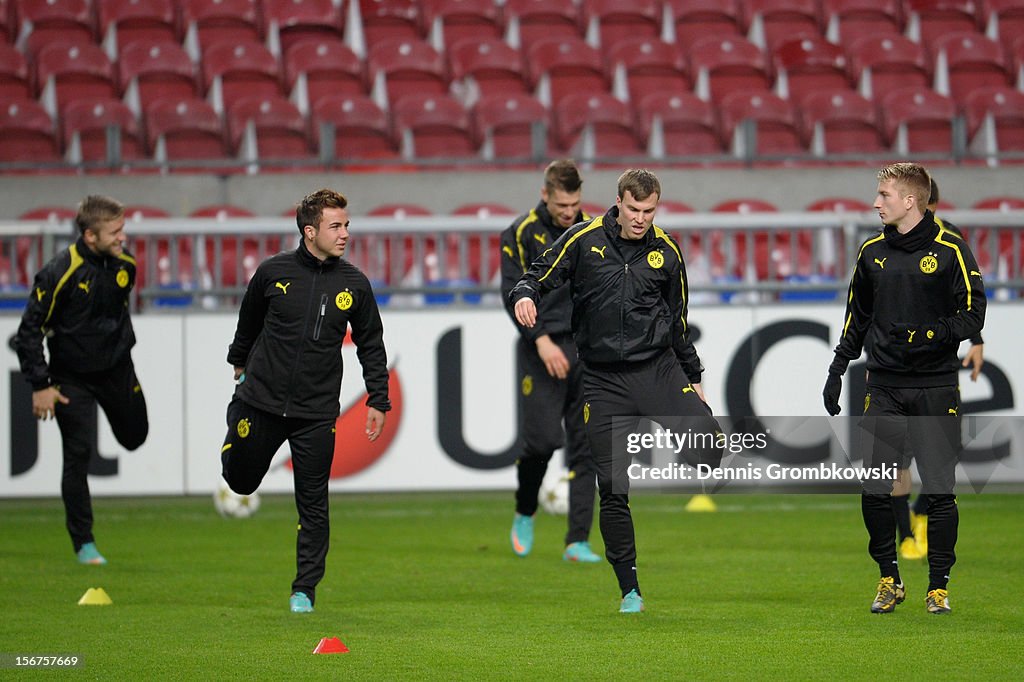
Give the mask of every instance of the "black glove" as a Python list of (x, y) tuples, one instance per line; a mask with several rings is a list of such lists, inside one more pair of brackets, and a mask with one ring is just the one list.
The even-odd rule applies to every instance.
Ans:
[(830, 371), (822, 393), (824, 401), (824, 405), (827, 412), (830, 416), (834, 416), (840, 413), (841, 409), (839, 403), (842, 387), (842, 375), (834, 372)]
[(946, 343), (949, 339), (949, 333), (947, 327), (942, 323), (928, 324), (892, 323), (888, 334), (896, 343), (916, 347), (925, 345)]

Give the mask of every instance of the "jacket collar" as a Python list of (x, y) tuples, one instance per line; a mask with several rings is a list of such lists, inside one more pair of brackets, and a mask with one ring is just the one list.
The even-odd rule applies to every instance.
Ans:
[[(545, 201), (539, 201), (534, 210), (541, 224), (555, 237), (559, 236), (568, 228), (563, 228), (556, 224), (548, 209)], [(576, 224), (587, 219), (583, 211), (581, 209), (575, 217), (573, 224)]]
[[(621, 238), (621, 227), (618, 222), (619, 213), (619, 209), (617, 205), (613, 205), (603, 216), (603, 225), (609, 238), (614, 241), (617, 238)], [(622, 240), (646, 245), (651, 243), (654, 237), (654, 226), (652, 225), (640, 240)]]
[(934, 218), (932, 211), (926, 210), (922, 220), (908, 232), (904, 234), (900, 234), (895, 226), (886, 225), (884, 229), (885, 240), (891, 247), (908, 252), (914, 252), (920, 250), (933, 241), (938, 234), (940, 229)]
[(329, 257), (322, 261), (312, 254), (306, 247), (304, 240), (300, 240), (299, 245), (296, 250), (297, 257), (300, 263), (312, 269), (319, 269), (322, 267), (326, 269), (335, 267), (341, 259), (338, 257)]
[(109, 258), (106, 256), (95, 252), (85, 243), (84, 236), (80, 235), (75, 244), (76, 250), (83, 260), (97, 266), (103, 266)]

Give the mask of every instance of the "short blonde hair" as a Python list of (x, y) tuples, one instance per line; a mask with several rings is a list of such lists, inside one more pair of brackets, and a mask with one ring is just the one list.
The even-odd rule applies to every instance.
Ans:
[(89, 195), (83, 199), (79, 205), (77, 214), (75, 218), (75, 223), (81, 235), (88, 229), (95, 230), (103, 223), (115, 220), (125, 215), (125, 206), (117, 200), (107, 196), (99, 195)]
[(922, 213), (927, 209), (932, 189), (932, 183), (930, 175), (926, 169), (919, 164), (904, 162), (898, 162), (886, 166), (879, 170), (877, 177), (880, 182), (893, 181), (900, 192), (903, 196), (913, 196)]

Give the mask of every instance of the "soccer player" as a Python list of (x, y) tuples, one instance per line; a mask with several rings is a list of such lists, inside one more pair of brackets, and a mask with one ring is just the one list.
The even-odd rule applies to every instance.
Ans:
[[(838, 415), (842, 378), (849, 363), (867, 349), (868, 386), (861, 428), (866, 432), (865, 467), (894, 467), (905, 457), (908, 440), (915, 454), (924, 492), (929, 495), (927, 612), (938, 614), (950, 613), (947, 585), (954, 561), (959, 516), (954, 493), (955, 469), (961, 451), (958, 343), (982, 331), (987, 303), (981, 273), (967, 244), (939, 227), (927, 206), (931, 179), (926, 169), (914, 163), (894, 163), (879, 170), (875, 206), (884, 225), (883, 232), (863, 242), (850, 285), (843, 332), (823, 390), (824, 406), (829, 415)], [(875, 613), (890, 613), (904, 600), (906, 591), (897, 567), (896, 524), (891, 502), (892, 480), (880, 479), (862, 482), (862, 513), (869, 536), (869, 553), (879, 566), (880, 578), (871, 610)]]
[(267, 472), (274, 454), (286, 439), (290, 444), (298, 515), (297, 570), (289, 602), (292, 613), (312, 612), (316, 587), (324, 575), (329, 542), (329, 474), (335, 446), (335, 423), (340, 411), (339, 401), (342, 378), (342, 343), (350, 326), (367, 392), (366, 435), (371, 442), (381, 436), (390, 402), (388, 396), (388, 373), (381, 318), (370, 284), (362, 272), (342, 258), (350, 236), (346, 197), (324, 188), (303, 198), (296, 210), (296, 223), (302, 239), (297, 249), (267, 258), (255, 271), (241, 303), (237, 328), (226, 359), (233, 367), (237, 387), (227, 409), (228, 430), (222, 450), (223, 477), (234, 492), (251, 495)]
[(518, 482), (515, 513), (510, 538), (514, 554), (525, 557), (533, 550), (534, 516), (538, 506), (538, 493), (550, 460), (555, 450), (565, 444), (569, 470), (569, 499), (568, 526), (563, 557), (566, 561), (592, 563), (601, 561), (588, 544), (593, 517), (596, 475), (583, 423), (582, 368), (571, 333), (572, 303), (567, 286), (562, 286), (541, 301), (536, 325), (527, 328), (517, 322), (508, 294), (531, 265), (569, 226), (590, 218), (581, 211), (582, 180), (576, 164), (570, 159), (552, 161), (545, 170), (540, 200), (532, 210), (518, 217), (501, 235), (502, 290), (506, 307), (520, 334), (517, 346), (517, 367), (519, 374), (519, 429), (522, 452), (516, 463)]
[[(597, 469), (600, 503), (600, 525), (608, 561), (612, 566), (621, 590), (620, 613), (637, 613), (645, 608), (637, 577), (634, 528), (629, 506), (628, 460), (623, 447), (615, 448), (614, 417), (666, 416), (693, 418), (694, 431), (721, 433), (704, 400), (701, 384), (702, 368), (697, 352), (688, 337), (686, 272), (677, 242), (653, 223), (661, 192), (660, 181), (651, 171), (630, 168), (619, 177), (616, 203), (603, 215), (572, 226), (532, 264), (509, 295), (518, 323), (530, 329), (538, 323), (538, 303), (567, 282), (572, 299), (572, 329), (583, 367), (584, 423)], [(713, 461), (702, 456), (703, 463), (717, 466), (722, 454), (716, 450)]]
[[(892, 497), (899, 535), (900, 557), (907, 559), (920, 559), (927, 555), (927, 515), (928, 499), (927, 494), (919, 494), (913, 506), (913, 513), (909, 501), (911, 489), (911, 477), (908, 465), (913, 453), (909, 453), (902, 466), (894, 488)], [(971, 367), (971, 381), (975, 383), (984, 363), (983, 349), (984, 342), (980, 332), (970, 338), (971, 346), (962, 363), (962, 367)], [(927, 208), (934, 214), (940, 200), (940, 190), (933, 176)], [(958, 239), (964, 236), (956, 225), (935, 215), (935, 221), (940, 229), (951, 231)]]
[[(37, 419), (55, 418), (61, 434), (63, 454), (61, 491), (68, 531), (79, 563), (97, 565), (108, 563), (96, 547), (93, 531), (93, 514), (88, 479), (89, 462), (97, 453), (97, 403), (102, 409), (118, 442), (129, 451), (139, 448), (149, 435), (146, 401), (135, 372), (130, 352), (136, 341), (129, 313), (130, 294), (136, 279), (136, 261), (124, 247), (126, 239), (124, 205), (111, 197), (92, 195), (81, 201), (75, 220), (79, 235), (77, 241), (50, 260), (35, 276), (33, 288), (12, 346), (19, 357), (20, 368), (32, 387), (32, 410)], [(49, 363), (43, 353), (44, 336), (49, 353)]]

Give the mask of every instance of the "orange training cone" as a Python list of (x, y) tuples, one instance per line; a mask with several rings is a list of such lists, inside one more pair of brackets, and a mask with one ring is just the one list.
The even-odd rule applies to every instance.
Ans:
[(335, 654), (348, 653), (349, 651), (345, 644), (341, 642), (339, 638), (335, 637), (326, 637), (321, 639), (319, 643), (312, 653), (317, 654)]

